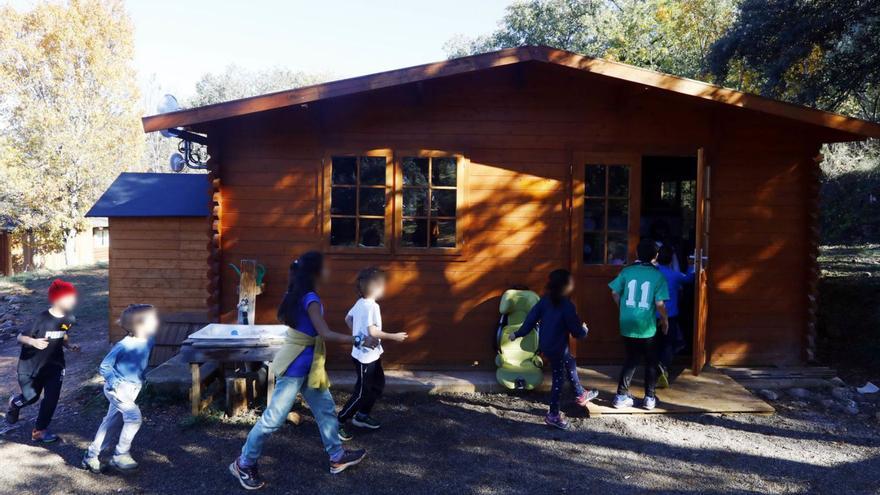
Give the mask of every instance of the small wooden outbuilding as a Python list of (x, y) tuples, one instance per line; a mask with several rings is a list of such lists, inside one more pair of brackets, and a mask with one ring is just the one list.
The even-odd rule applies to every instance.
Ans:
[[(235, 320), (237, 279), (221, 265), (251, 258), (267, 266), (266, 293), (259, 298), (257, 322), (272, 323), (285, 286), (288, 263), (306, 250), (323, 250), (334, 265), (333, 283), (322, 291), (329, 323), (343, 331), (343, 316), (355, 299), (353, 282), (356, 271), (373, 263), (386, 267), (394, 278), (382, 312), (387, 329), (410, 331), (407, 344), (387, 346), (387, 361), (406, 366), (460, 367), (491, 363), (499, 297), (506, 288), (523, 285), (540, 290), (550, 269), (565, 267), (577, 274), (577, 306), (592, 330), (589, 340), (573, 349), (581, 363), (615, 363), (622, 355), (614, 306), (606, 284), (633, 256), (640, 237), (651, 236), (674, 245), (682, 268), (694, 252), (699, 281), (684, 319), (692, 341), (687, 358), (698, 370), (705, 364), (783, 365), (808, 360), (815, 338), (819, 164), (821, 144), (880, 137), (879, 125), (677, 77), (544, 47), (524, 47), (365, 76), (143, 118), (145, 132), (181, 127), (206, 136), (215, 204), (209, 219), (140, 220), (145, 227), (117, 228), (118, 216), (109, 211), (114, 232), (111, 268), (128, 249), (144, 257), (115, 267), (111, 289), (114, 306), (153, 289), (160, 304), (181, 304), (178, 281), (185, 272), (187, 287), (205, 292), (185, 299), (193, 307), (210, 297), (203, 309), (222, 321)], [(193, 245), (186, 257), (157, 258), (153, 245)], [(345, 363), (347, 351), (334, 350), (331, 358)], [(206, 275), (202, 264), (210, 256), (214, 264)], [(216, 243), (206, 242), (211, 227)]]
[[(210, 227), (207, 222), (210, 209), (209, 178), (205, 174), (121, 173), (88, 213), (86, 217), (107, 217), (113, 237), (109, 250), (109, 339), (115, 342), (124, 336), (123, 330), (114, 323), (127, 305), (144, 303), (156, 305), (162, 312), (167, 323), (183, 323), (207, 320), (207, 300)], [(175, 346), (187, 336), (174, 330)]]

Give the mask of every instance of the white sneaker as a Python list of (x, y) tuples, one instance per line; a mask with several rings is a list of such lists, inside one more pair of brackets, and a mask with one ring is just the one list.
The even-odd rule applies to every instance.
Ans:
[(619, 395), (619, 394), (615, 396), (612, 406), (617, 409), (628, 407), (632, 407), (634, 404), (633, 398), (628, 395)]
[(653, 410), (656, 406), (656, 398), (654, 397), (645, 397), (642, 404), (643, 409), (648, 410)]

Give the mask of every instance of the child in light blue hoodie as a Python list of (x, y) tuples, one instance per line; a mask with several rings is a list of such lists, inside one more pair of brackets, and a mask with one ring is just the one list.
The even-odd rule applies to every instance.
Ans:
[(101, 472), (102, 468), (99, 458), (101, 452), (107, 449), (112, 441), (111, 430), (117, 429), (121, 425), (118, 442), (110, 464), (121, 471), (129, 471), (137, 468), (138, 464), (129, 453), (132, 441), (141, 426), (141, 413), (135, 401), (142, 387), (149, 358), (159, 326), (157, 310), (151, 305), (129, 305), (120, 316), (119, 324), (129, 334), (114, 346), (101, 363), (99, 370), (105, 380), (104, 393), (109, 403), (109, 409), (82, 461), (82, 467), (96, 473)]

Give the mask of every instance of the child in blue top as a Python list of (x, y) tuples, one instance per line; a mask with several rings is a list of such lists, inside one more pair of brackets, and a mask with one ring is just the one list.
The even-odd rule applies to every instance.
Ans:
[(510, 335), (511, 341), (526, 335), (540, 323), (539, 334), (539, 349), (550, 361), (552, 372), (552, 385), (548, 413), (544, 420), (547, 425), (562, 429), (568, 429), (570, 425), (559, 409), (559, 398), (564, 382), (568, 381), (575, 393), (577, 405), (585, 408), (587, 403), (598, 395), (597, 390), (586, 390), (582, 387), (577, 372), (576, 362), (569, 352), (568, 343), (569, 335), (580, 339), (586, 337), (588, 332), (587, 325), (581, 321), (570, 298), (574, 288), (574, 280), (569, 270), (559, 269), (550, 273), (545, 294), (529, 312), (518, 331)]
[(118, 441), (110, 464), (121, 471), (129, 471), (137, 468), (138, 464), (129, 453), (132, 441), (141, 426), (141, 413), (135, 401), (141, 389), (159, 323), (157, 312), (152, 305), (129, 305), (120, 316), (119, 324), (129, 334), (115, 345), (100, 364), (99, 371), (105, 380), (104, 393), (109, 403), (108, 411), (82, 461), (82, 467), (96, 473), (101, 472), (103, 467), (99, 459), (101, 452), (109, 447), (112, 439), (109, 433), (122, 423)]
[(657, 267), (665, 278), (668, 286), (669, 299), (665, 303), (668, 319), (668, 333), (660, 336), (661, 343), (660, 348), (660, 366), (657, 387), (662, 388), (669, 387), (669, 368), (676, 353), (685, 347), (684, 337), (679, 322), (679, 312), (678, 303), (681, 290), (683, 285), (692, 283), (694, 279), (694, 270), (692, 265), (686, 275), (674, 267), (673, 262), (675, 255), (674, 251), (667, 243), (659, 248), (657, 259)]
[[(289, 363), (283, 372), (278, 371), (275, 389), (269, 405), (249, 433), (240, 455), (229, 466), (229, 471), (245, 489), (256, 490), (265, 486), (259, 474), (258, 464), (266, 439), (283, 425), (298, 395), (302, 395), (314, 416), (325, 450), (329, 457), (331, 474), (336, 474), (360, 462), (365, 456), (365, 450), (347, 450), (342, 447), (335, 404), (328, 388), (314, 388), (309, 385), (309, 377), (314, 363), (315, 345), (308, 345)], [(288, 288), (278, 310), (278, 318), (293, 331), (312, 337), (320, 337), (324, 342), (351, 343), (357, 346), (375, 347), (379, 341), (371, 336), (354, 338), (348, 335), (332, 331), (324, 319), (324, 309), (317, 291), (330, 275), (322, 254), (312, 251), (304, 254), (291, 264), (289, 276), (290, 280)]]

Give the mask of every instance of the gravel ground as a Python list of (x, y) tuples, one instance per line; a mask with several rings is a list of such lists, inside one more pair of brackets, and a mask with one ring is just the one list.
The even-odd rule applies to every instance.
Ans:
[[(778, 401), (779, 414), (771, 415), (584, 417), (569, 403), (574, 429), (566, 433), (538, 424), (544, 408), (540, 396), (462, 395), (458, 396), (398, 396), (386, 398), (374, 412), (386, 425), (377, 432), (360, 432), (350, 445), (369, 449), (365, 462), (339, 475), (330, 475), (314, 422), (307, 413), (301, 426), (287, 425), (268, 442), (261, 468), (268, 483), (265, 493), (568, 493), (592, 490), (605, 493), (877, 493), (880, 485), (880, 429), (875, 421), (820, 413), (797, 402)], [(0, 456), (8, 468), (0, 470), (0, 485), (5, 493), (225, 493), (240, 490), (226, 469), (246, 437), (252, 417), (231, 421), (212, 416), (191, 422), (184, 404), (165, 404), (147, 400), (143, 408), (146, 420), (132, 452), (143, 464), (137, 473), (94, 475), (76, 467), (103, 413), (104, 400), (93, 386), (69, 396), (66, 411), (53, 425), (65, 441), (49, 446), (31, 444), (26, 426), (8, 433), (0, 443)], [(345, 394), (337, 394), (338, 403), (346, 399)]]

